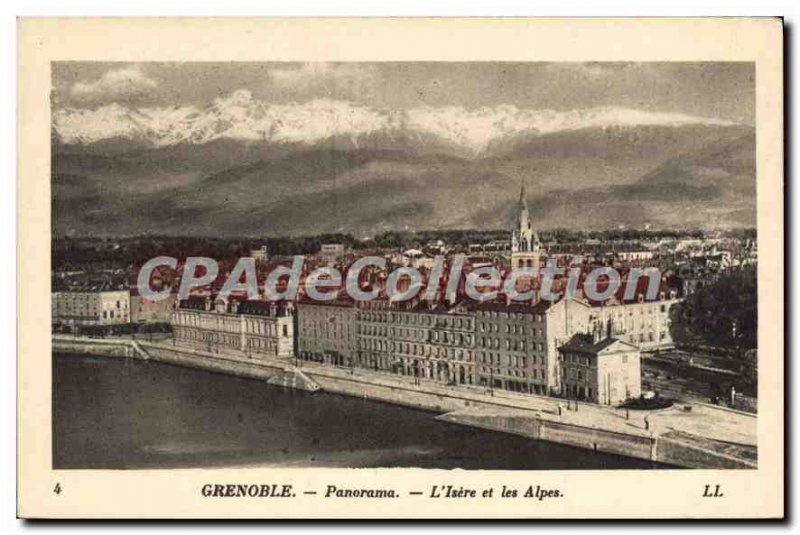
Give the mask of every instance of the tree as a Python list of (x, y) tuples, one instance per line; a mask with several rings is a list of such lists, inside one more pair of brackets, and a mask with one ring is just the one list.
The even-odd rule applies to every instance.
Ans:
[(758, 390), (757, 369), (757, 349), (750, 349), (745, 351), (742, 358), (742, 376), (745, 381), (747, 387), (749, 387), (756, 395)]
[(755, 348), (757, 343), (757, 275), (755, 267), (750, 266), (742, 269), (723, 274), (714, 282), (700, 289), (675, 308), (673, 319), (673, 339), (679, 342), (699, 343), (733, 349), (748, 349)]

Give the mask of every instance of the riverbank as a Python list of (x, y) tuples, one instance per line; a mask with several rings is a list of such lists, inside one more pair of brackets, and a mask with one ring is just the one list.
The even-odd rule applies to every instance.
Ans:
[(753, 468), (757, 465), (755, 417), (695, 404), (689, 413), (678, 408), (663, 411), (630, 411), (630, 419), (619, 409), (583, 403), (575, 410), (558, 410), (558, 399), (500, 391), (489, 393), (479, 387), (450, 387), (424, 380), (416, 384), (408, 377), (389, 376), (358, 369), (336, 368), (304, 362), (298, 367), (293, 359), (256, 359), (241, 355), (213, 353), (175, 346), (167, 342), (92, 339), (53, 335), (53, 352), (145, 359), (262, 380), (273, 384), (310, 391), (319, 390), (437, 412), (439, 419), (474, 427), (495, 430), (526, 437), (679, 466), (698, 468)]

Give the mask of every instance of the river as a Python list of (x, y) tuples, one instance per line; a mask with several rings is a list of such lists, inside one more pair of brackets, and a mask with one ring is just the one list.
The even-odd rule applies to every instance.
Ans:
[(529, 470), (554, 469), (636, 469), (660, 467), (654, 463), (438, 421), (430, 412), (321, 392), (309, 393), (267, 385), (263, 382), (164, 364), (130, 359), (67, 355), (53, 355), (53, 467), (57, 469), (125, 469), (256, 466), (302, 467), (400, 467)]

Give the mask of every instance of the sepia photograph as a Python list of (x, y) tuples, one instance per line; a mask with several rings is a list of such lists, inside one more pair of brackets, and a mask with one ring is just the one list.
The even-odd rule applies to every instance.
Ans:
[[(53, 468), (122, 468), (237, 465), (458, 467), (484, 469), (752, 468), (757, 466), (757, 253), (753, 63), (69, 63), (52, 64), (52, 200)], [(259, 291), (277, 269), (290, 267), (299, 258), (295, 297)], [(157, 299), (136, 287), (144, 264), (157, 256), (173, 258), (145, 275)], [(374, 299), (358, 299), (344, 287), (352, 273), (360, 289), (375, 288)], [(486, 289), (472, 299), (465, 284), (474, 272)], [(308, 291), (309, 279), (331, 281), (319, 299)], [(255, 290), (231, 287), (251, 275)]]
[[(780, 491), (782, 468), (783, 309), (774, 288), (782, 283), (781, 203), (780, 68), (760, 66), (761, 50), (780, 53), (780, 25), (753, 19), (713, 25), (715, 32), (775, 36), (755, 54), (619, 57), (529, 57), (500, 53), (492, 57), (440, 57), (325, 58), (270, 51), (266, 59), (220, 51), (179, 59), (111, 54), (77, 45), (76, 54), (32, 53), (48, 91), (22, 104), (36, 120), (37, 192), (20, 196), (22, 249), (35, 242), (38, 297), (28, 301), (35, 326), (37, 387), (26, 387), (27, 368), (20, 369), (20, 387), (37, 399), (35, 423), (18, 438), (36, 443), (37, 486), (48, 495), (39, 513), (82, 517), (93, 500), (66, 509), (70, 494), (97, 478), (182, 483), (195, 515), (291, 516), (311, 502), (366, 499), (378, 517), (414, 507), (424, 517), (451, 518), (440, 500), (482, 501), (473, 514), (485, 517), (561, 516), (580, 509), (571, 477), (625, 477), (671, 483), (690, 477), (700, 516), (727, 517), (738, 490), (755, 484)], [(335, 25), (294, 20), (295, 25), (263, 22), (263, 36), (304, 36), (333, 39)], [(281, 513), (253, 508), (259, 499), (298, 503)], [(558, 31), (583, 24), (615, 36), (613, 25), (562, 20)], [(27, 26), (31, 38), (60, 23), (50, 18)], [(740, 511), (752, 517), (775, 509), (755, 504)], [(142, 23), (136, 31), (162, 33), (158, 22)], [(680, 29), (663, 19), (659, 23), (667, 35)], [(140, 513), (162, 517), (164, 504)], [(443, 30), (449, 21), (430, 21), (428, 29)], [(22, 318), (23, 340), (35, 332)], [(586, 514), (601, 517), (600, 499)], [(225, 28), (227, 22), (207, 20), (208, 28)], [(20, 363), (34, 352), (21, 344)], [(379, 20), (351, 22), (378, 29)], [(779, 105), (761, 112), (764, 97)], [(69, 33), (92, 21), (74, 21)], [(399, 42), (373, 33), (376, 42)]]

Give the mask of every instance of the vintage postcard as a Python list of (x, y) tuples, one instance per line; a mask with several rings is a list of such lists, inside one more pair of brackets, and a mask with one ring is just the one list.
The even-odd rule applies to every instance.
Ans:
[(25, 518), (495, 518), (780, 518), (784, 516), (783, 29), (781, 19), (22, 19), (19, 23), (19, 195), (18, 514)]

